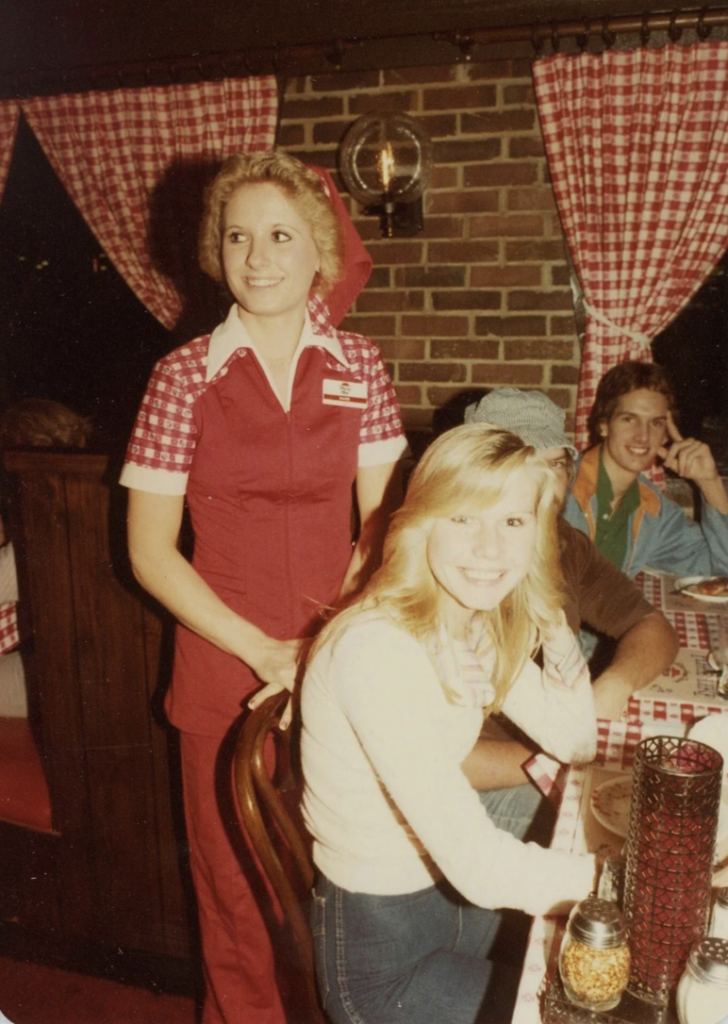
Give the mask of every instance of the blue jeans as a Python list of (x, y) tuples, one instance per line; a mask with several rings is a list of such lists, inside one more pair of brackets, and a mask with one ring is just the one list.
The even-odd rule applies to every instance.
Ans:
[[(472, 906), (444, 882), (413, 893), (385, 896), (348, 892), (320, 876), (313, 892), (312, 921), (318, 986), (325, 1011), (334, 1024), (471, 1024), (477, 1019), (503, 1024), (507, 1012), (492, 981), (493, 965), (487, 958), (500, 923), (500, 913)], [(541, 799), (534, 786), (523, 786), (481, 794), (481, 800), (495, 824), (522, 838)], [(493, 1011), (478, 1017), (487, 990), (483, 1012)]]

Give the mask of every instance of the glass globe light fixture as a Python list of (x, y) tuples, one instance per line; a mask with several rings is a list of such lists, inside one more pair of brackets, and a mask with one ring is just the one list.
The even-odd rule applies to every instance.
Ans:
[(427, 185), (432, 165), (432, 144), (426, 132), (416, 120), (405, 114), (363, 115), (349, 127), (342, 141), (339, 157), (341, 174), (352, 197), (369, 212), (378, 212), (381, 217), (382, 234), (386, 237), (414, 235), (423, 229), (422, 195)]

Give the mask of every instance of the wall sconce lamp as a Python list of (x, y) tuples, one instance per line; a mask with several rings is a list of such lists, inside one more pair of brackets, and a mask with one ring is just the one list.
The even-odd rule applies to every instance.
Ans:
[(386, 237), (414, 236), (423, 229), (423, 193), (427, 186), (432, 164), (432, 145), (428, 135), (417, 121), (405, 114), (372, 115), (363, 115), (350, 126), (342, 141), (339, 157), (341, 174), (352, 197), (365, 208), (366, 213), (379, 215), (382, 235)]

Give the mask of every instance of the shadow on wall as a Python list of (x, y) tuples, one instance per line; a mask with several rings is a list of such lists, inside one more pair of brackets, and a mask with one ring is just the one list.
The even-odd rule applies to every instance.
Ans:
[(155, 268), (171, 280), (183, 300), (182, 313), (173, 333), (175, 344), (181, 344), (201, 334), (211, 331), (227, 314), (231, 301), (225, 288), (214, 282), (201, 271), (198, 264), (198, 239), (203, 207), (204, 191), (219, 169), (219, 161), (176, 161), (170, 166), (152, 194), (150, 202), (149, 252)]

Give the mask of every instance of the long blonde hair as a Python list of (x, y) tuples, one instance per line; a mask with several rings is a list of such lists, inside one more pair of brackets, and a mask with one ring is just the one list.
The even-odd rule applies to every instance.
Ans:
[(490, 710), (498, 710), (525, 659), (539, 647), (544, 633), (558, 624), (562, 603), (563, 580), (559, 563), (556, 519), (558, 508), (554, 493), (554, 475), (534, 450), (509, 432), (482, 422), (453, 428), (430, 445), (413, 473), (402, 507), (394, 515), (385, 541), (382, 565), (356, 600), (329, 623), (317, 639), (313, 653), (328, 640), (334, 640), (359, 612), (375, 609), (422, 642), (438, 630), (438, 584), (430, 569), (427, 556), (427, 540), (436, 520), (472, 507), (489, 508), (501, 499), (514, 475), (529, 467), (535, 472), (537, 538), (533, 559), (525, 577), (495, 609), (477, 612), (491, 636), (496, 650), (495, 689), (497, 699)]

